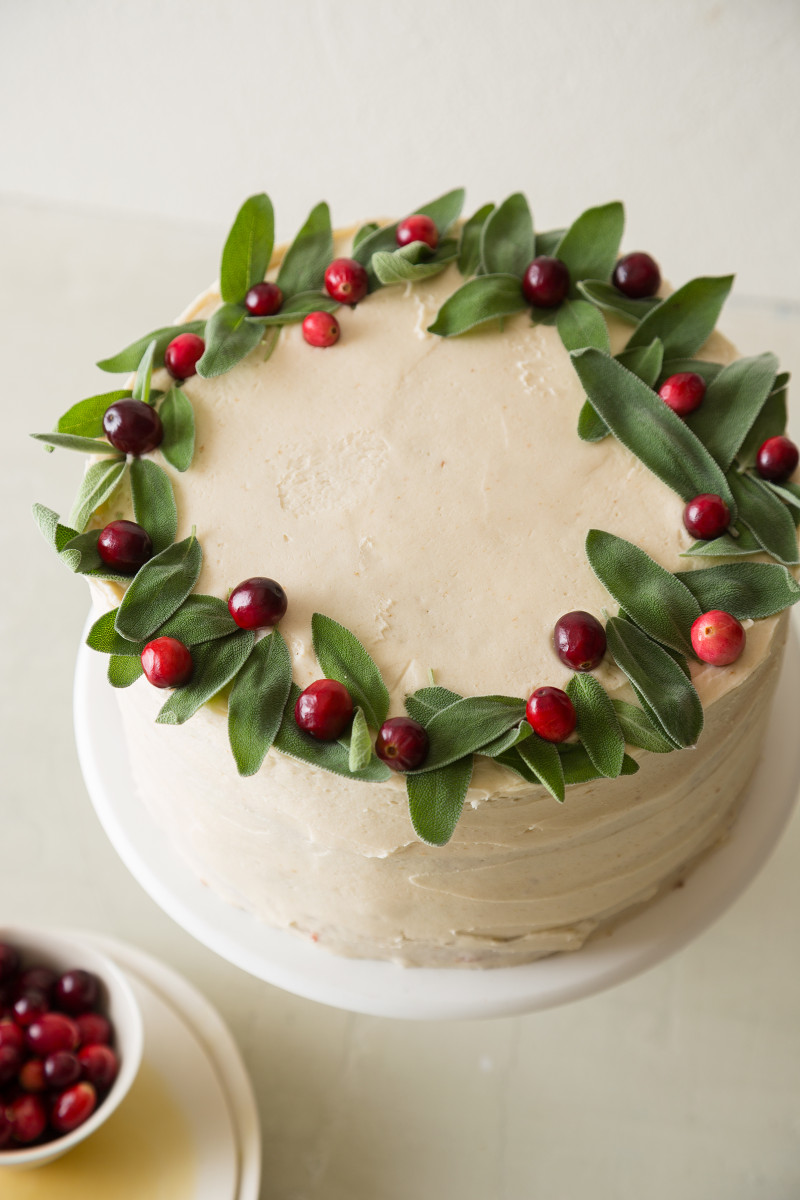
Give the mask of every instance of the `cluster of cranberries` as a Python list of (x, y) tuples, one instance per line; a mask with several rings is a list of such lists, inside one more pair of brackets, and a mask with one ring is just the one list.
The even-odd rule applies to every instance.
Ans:
[(100, 985), (94, 974), (78, 969), (59, 974), (42, 965), (24, 966), (19, 952), (12, 946), (0, 942), (0, 1151), (48, 1141), (73, 1131), (89, 1118), (113, 1084), (118, 1072), (118, 1059), (112, 1047), (113, 1029), (108, 1019), (99, 1011)]
[[(299, 729), (320, 741), (333, 741), (342, 736), (352, 720), (354, 711), (352, 699), (346, 687), (338, 681), (325, 678), (312, 682), (299, 696), (295, 705), (295, 721)], [(422, 766), (428, 753), (429, 743), (427, 732), (419, 722), (407, 717), (387, 719), (381, 726), (376, 739), (375, 750), (377, 756), (393, 770), (402, 772), (415, 770)]]

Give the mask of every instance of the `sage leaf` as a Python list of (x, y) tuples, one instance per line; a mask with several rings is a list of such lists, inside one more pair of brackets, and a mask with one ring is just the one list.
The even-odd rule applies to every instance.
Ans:
[(607, 621), (606, 632), (609, 649), (616, 663), (646, 702), (669, 737), (682, 747), (695, 746), (703, 727), (703, 710), (694, 686), (671, 656), (636, 625), (617, 617)]
[(672, 357), (663, 361), (656, 383), (658, 387), (668, 378), (674, 374), (690, 372), (700, 375), (708, 385), (723, 369), (723, 365), (694, 358), (676, 358)]
[(690, 632), (692, 624), (701, 614), (701, 609), (691, 592), (676, 576), (658, 564), (640, 548), (620, 537), (601, 530), (591, 529), (587, 534), (585, 544), (588, 560), (597, 578), (637, 625), (653, 638), (685, 654), (692, 651)]
[(439, 311), (435, 320), (428, 328), (429, 332), (447, 337), (460, 335), (487, 321), (513, 315), (524, 310), (526, 306), (519, 279), (511, 274), (479, 276), (470, 280), (450, 296)]
[(463, 276), (470, 277), (476, 274), (481, 260), (481, 236), (484, 224), (495, 207), (492, 203), (487, 203), (477, 210), (463, 225), (460, 236), (458, 256), (458, 269)]
[(100, 369), (110, 373), (127, 373), (136, 371), (150, 342), (155, 339), (154, 366), (163, 366), (165, 350), (171, 341), (181, 333), (194, 333), (202, 337), (205, 329), (206, 320), (195, 320), (186, 323), (164, 327), (154, 330), (111, 357), (100, 361), (96, 364)]
[[(39, 503), (35, 503), (32, 507), (32, 514), (37, 525), (49, 545), (58, 551), (75, 535), (76, 531), (60, 525), (58, 515), (55, 511)], [(59, 546), (58, 535), (58, 530), (63, 530), (69, 535)]]
[[(637, 324), (652, 310), (662, 302), (656, 298), (630, 298), (625, 296), (612, 285), (602, 280), (585, 278), (577, 280), (577, 292), (598, 307), (630, 323)], [(537, 253), (541, 253), (538, 248), (537, 242)]]
[(272, 203), (265, 193), (250, 196), (241, 207), (226, 240), (222, 255), (220, 274), (220, 292), (224, 302), (237, 305), (242, 303), (248, 290), (255, 284), (263, 281), (270, 263), (274, 242), (274, 215)]
[(637, 706), (616, 698), (612, 703), (626, 743), (655, 753), (670, 753), (676, 748), (673, 742), (666, 738), (662, 730), (645, 711)]
[(99, 454), (109, 456), (118, 461), (125, 457), (115, 450), (107, 441), (71, 434), (52, 432), (53, 433), (31, 434), (32, 438), (49, 446), (73, 450), (85, 454)]
[[(786, 482), (780, 485), (771, 481), (764, 480), (762, 484), (771, 492), (793, 508), (800, 508), (800, 486), (790, 482)], [(797, 515), (794, 520), (798, 520)]]
[(569, 681), (565, 690), (575, 706), (577, 718), (577, 733), (594, 767), (605, 777), (615, 778), (620, 775), (623, 763), (625, 742), (611, 699), (599, 681), (593, 675), (576, 673)]
[(663, 358), (663, 346), (659, 338), (655, 338), (649, 345), (621, 351), (615, 358), (619, 362), (650, 387), (654, 387), (662, 368)]
[(479, 748), (478, 753), (487, 757), (496, 758), (502, 755), (528, 737), (532, 735), (532, 728), (525, 720), (518, 727), (513, 727), (499, 737)]
[(251, 352), (264, 336), (262, 327), (247, 320), (247, 311), (243, 306), (227, 303), (215, 311), (207, 323), (205, 351), (197, 364), (197, 373), (204, 378), (211, 378), (224, 374)]
[(177, 510), (171, 481), (161, 467), (151, 460), (144, 458), (134, 458), (130, 465), (130, 480), (135, 521), (144, 528), (150, 536), (156, 554), (173, 543), (177, 532)]
[(521, 278), (534, 256), (534, 235), (532, 219), (527, 199), (521, 192), (510, 196), (489, 214), (483, 225), (480, 242), (480, 262), (484, 273), (488, 275), (507, 274)]
[(434, 714), (426, 726), (430, 743), (428, 755), (419, 772), (425, 772), (446, 765), (470, 754), (504, 734), (523, 720), (525, 715), (525, 702), (514, 698), (499, 696), (465, 697)]
[(274, 628), (271, 633), (256, 643), (236, 677), (228, 700), (228, 730), (231, 749), (240, 775), (251, 776), (259, 770), (277, 734), (292, 684), (292, 662), (286, 643), (278, 630)]
[(132, 392), (133, 398), (144, 403), (150, 403), (153, 365), (157, 340), (152, 339), (146, 348), (137, 369)]
[(765, 353), (758, 356), (737, 360), (720, 371), (708, 386), (701, 405), (685, 419), (687, 424), (725, 471), (731, 466), (769, 395), (777, 372), (778, 360), (774, 354)]
[(434, 221), (440, 238), (444, 237), (461, 214), (465, 197), (465, 189), (457, 188), (413, 210), (413, 215), (426, 215)]
[(179, 472), (185, 472), (191, 464), (194, 452), (195, 438), (195, 426), (193, 409), (190, 401), (180, 387), (174, 385), (166, 394), (159, 408), (159, 414), (163, 427), (163, 438), (159, 448), (165, 459)]
[(541, 786), (539, 778), (523, 760), (517, 752), (516, 748), (512, 748), (497, 755), (496, 754), (494, 761), (508, 768), (529, 783), (535, 786)]
[(118, 634), (114, 626), (118, 609), (114, 609), (101, 615), (92, 625), (86, 639), (86, 645), (97, 652), (118, 656), (139, 658), (147, 643), (146, 641), (135, 642), (129, 641)]
[(800, 586), (786, 568), (775, 564), (753, 563), (732, 563), (713, 566), (700, 570), (681, 572), (677, 576), (697, 599), (702, 612), (718, 609), (728, 612), (739, 620), (767, 618), (800, 601)]
[(610, 341), (606, 323), (600, 311), (585, 300), (567, 300), (557, 311), (556, 325), (563, 344), (568, 352), (591, 346), (608, 353), (610, 352)]
[(355, 710), (349, 741), (348, 754), (348, 765), (351, 772), (356, 773), (367, 768), (371, 760), (373, 752), (372, 744), (365, 716), (362, 708), (358, 706)]
[(450, 840), (460, 817), (472, 774), (473, 760), (470, 755), (424, 775), (407, 775), (406, 782), (409, 804), (409, 812), (413, 827), (419, 838), (430, 845), (443, 846)]
[[(589, 782), (603, 777), (596, 768), (583, 745), (571, 743), (566, 743), (558, 746), (558, 752), (564, 777), (564, 781), (567, 786)], [(624, 753), (620, 774), (624, 776), (634, 774), (639, 770), (639, 764), (628, 755)]]
[(323, 288), (325, 270), (334, 257), (333, 240), (329, 207), (324, 201), (314, 207), (284, 256), (278, 274), (277, 283), (287, 298), (299, 293)]
[(144, 564), (132, 581), (123, 598), (118, 611), (115, 626), (120, 635), (132, 641), (148, 640), (185, 601), (198, 579), (202, 563), (202, 551), (194, 533), (181, 542), (174, 543)]
[(84, 475), (69, 518), (70, 524), (78, 532), (82, 532), (93, 514), (111, 495), (121, 482), (126, 471), (127, 464), (125, 460), (114, 458), (91, 464)]
[(796, 527), (789, 510), (776, 495), (752, 477), (731, 470), (728, 477), (731, 489), (739, 509), (740, 520), (749, 529), (763, 549), (780, 562), (790, 565), (798, 564), (798, 543)]
[(758, 451), (766, 439), (783, 434), (787, 424), (787, 395), (785, 386), (774, 389), (767, 398), (736, 455), (738, 462), (744, 467), (755, 465)]
[(591, 208), (582, 213), (567, 230), (558, 244), (554, 254), (568, 267), (571, 282), (570, 296), (578, 296), (577, 282), (584, 279), (605, 279), (610, 276), (615, 265), (624, 228), (625, 215), (623, 205), (617, 201)]
[(535, 256), (554, 256), (557, 248), (567, 230), (561, 228), (540, 233), (536, 233), (535, 238)]
[(57, 425), (57, 432), (91, 438), (99, 438), (104, 437), (103, 418), (107, 408), (118, 400), (129, 398), (132, 394), (130, 388), (93, 396), (78, 402), (59, 418)]
[(396, 236), (399, 220), (385, 226), (378, 226), (353, 246), (352, 253), (353, 258), (366, 267), (369, 275), (372, 255), (377, 252), (392, 251), (398, 247)]
[(563, 803), (565, 796), (565, 783), (562, 762), (555, 745), (534, 735), (516, 745), (515, 751), (535, 775), (537, 779), (558, 802)]
[(463, 698), (458, 694), (440, 686), (429, 686), (405, 697), (405, 705), (407, 714), (426, 727), (433, 715)]
[(317, 291), (305, 291), (294, 295), (285, 300), (278, 313), (265, 317), (247, 317), (248, 323), (268, 328), (301, 322), (308, 313), (314, 311), (334, 312), (340, 305), (327, 294)]
[(702, 493), (714, 493), (724, 498), (735, 518), (735, 503), (725, 475), (706, 449), (686, 425), (660, 398), (657, 394), (620, 363), (594, 348), (572, 352), (572, 361), (592, 405), (617, 438), (665, 483), (687, 501)]
[(646, 315), (634, 331), (628, 343), (629, 348), (648, 344), (656, 336), (662, 341), (666, 358), (693, 356), (705, 343), (714, 329), (721, 310), (733, 283), (733, 276), (718, 277), (700, 277), (689, 282), (666, 298)]
[(314, 613), (312, 617), (312, 636), (315, 653), (326, 677), (337, 680), (346, 687), (356, 705), (361, 706), (368, 723), (377, 730), (387, 718), (389, 706), (389, 694), (378, 668), (364, 646), (351, 632), (334, 620), (319, 613)]
[(354, 237), (352, 247), (352, 252), (355, 253), (361, 243), (369, 236), (377, 231), (381, 227), (375, 222), (369, 222), (362, 225), (357, 231)]
[(245, 662), (253, 648), (254, 634), (249, 630), (240, 629), (226, 637), (204, 643), (192, 649), (193, 669), (189, 683), (175, 689), (156, 717), (157, 724), (180, 725), (192, 717), (201, 706), (218, 693), (234, 677)]
[(64, 544), (60, 552), (60, 557), (70, 569), (82, 575), (120, 582), (126, 585), (130, 583), (131, 575), (115, 571), (102, 561), (97, 548), (100, 534), (100, 529), (94, 529), (74, 536)]
[(171, 636), (190, 646), (223, 637), (236, 631), (238, 627), (231, 616), (226, 602), (214, 596), (193, 593), (188, 595), (180, 606), (157, 630), (158, 636)]
[[(370, 263), (374, 252), (393, 251), (397, 248), (396, 232), (400, 221), (378, 228), (374, 232), (364, 238), (353, 250), (353, 258), (366, 266), (370, 282), (370, 291), (374, 290), (380, 283)], [(456, 189), (433, 201), (413, 210), (413, 215), (425, 215), (430, 217), (436, 225), (440, 238), (444, 236), (460, 214), (463, 205), (464, 189)]]
[(349, 749), (338, 741), (330, 742), (318, 741), (298, 728), (294, 718), (294, 709), (301, 690), (296, 684), (292, 684), (280, 727), (274, 742), (274, 747), (282, 753), (306, 763), (345, 777), (366, 782), (384, 782), (392, 776), (392, 770), (373, 755), (367, 768), (357, 773), (351, 771), (349, 765)]
[(596, 412), (588, 400), (583, 403), (579, 416), (577, 432), (581, 440), (592, 443), (600, 441), (610, 434), (610, 430), (603, 420)]
[(131, 686), (144, 673), (139, 657), (133, 657), (113, 655), (109, 658), (107, 675), (110, 685), (116, 688), (125, 688)]
[(455, 239), (446, 239), (441, 242), (432, 256), (429, 248), (425, 243), (415, 242), (391, 252), (376, 252), (372, 257), (372, 268), (381, 284), (385, 286), (409, 282), (418, 282), (441, 273), (456, 259), (457, 245)]

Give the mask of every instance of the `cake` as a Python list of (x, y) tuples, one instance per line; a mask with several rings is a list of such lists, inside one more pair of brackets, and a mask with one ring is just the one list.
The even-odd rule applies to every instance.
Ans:
[[(98, 365), (136, 375), (129, 388), (75, 404), (44, 442), (93, 455), (69, 523), (37, 505), (40, 527), (70, 568), (86, 576), (101, 612), (88, 643), (108, 655), (140, 801), (196, 873), (227, 901), (336, 953), (420, 966), (500, 967), (580, 948), (589, 937), (658, 897), (726, 836), (758, 758), (794, 601), (799, 497), (785, 426), (785, 379), (770, 353), (744, 360), (714, 327), (732, 279), (698, 278), (670, 292), (647, 255), (618, 256), (624, 215), (618, 203), (587, 210), (569, 229), (534, 235), (527, 203), (520, 194), (460, 221), (463, 192), (453, 192), (397, 222), (332, 233), (326, 205), (317, 205), (291, 247), (272, 251), (272, 206), (265, 195), (245, 202), (225, 246), (220, 280), (177, 321)], [(322, 677), (349, 694), (356, 716), (325, 741), (297, 727), (299, 698)], [(132, 398), (162, 415), (160, 448), (114, 455), (109, 407)], [(274, 631), (233, 617), (237, 584), (255, 577), (270, 579), (289, 602)], [(143, 645), (163, 637), (187, 646), (188, 680), (167, 695), (142, 677)], [(132, 518), (151, 535), (154, 557), (122, 574), (100, 531)], [(603, 639), (599, 654), (578, 663), (566, 616)], [(379, 726), (405, 715), (415, 742), (407, 762)], [(725, 614), (738, 644), (732, 659), (722, 634)], [(762, 446), (769, 441), (781, 462), (771, 475)]]

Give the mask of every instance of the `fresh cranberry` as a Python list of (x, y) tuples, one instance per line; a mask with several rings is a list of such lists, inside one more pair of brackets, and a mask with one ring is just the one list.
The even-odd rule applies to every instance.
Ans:
[(43, 1101), (38, 1095), (24, 1094), (13, 1101), (6, 1110), (6, 1114), (11, 1124), (13, 1137), (18, 1143), (29, 1144), (37, 1140), (44, 1133), (47, 1123), (47, 1115)]
[(550, 742), (562, 742), (573, 733), (577, 722), (576, 714), (572, 701), (566, 693), (558, 688), (546, 686), (535, 690), (528, 701), (526, 709), (527, 720), (537, 735)]
[(538, 256), (528, 265), (522, 280), (522, 290), (525, 297), (531, 305), (543, 308), (555, 308), (566, 298), (570, 284), (570, 276), (568, 268), (560, 259), (549, 256)]
[(99, 994), (99, 982), (96, 976), (89, 972), (79, 969), (73, 969), (63, 974), (57, 982), (55, 994), (57, 1006), (65, 1012), (73, 1016), (90, 1011), (96, 1005)]
[(42, 992), (49, 996), (53, 989), (58, 978), (56, 972), (47, 967), (35, 966), (26, 969), (20, 974), (17, 987), (20, 994), (29, 990), (34, 990)]
[(407, 717), (389, 718), (383, 723), (378, 733), (375, 746), (376, 755), (394, 771), (412, 771), (421, 767), (427, 757), (429, 746), (429, 739), (425, 728), (415, 720)]
[(794, 472), (797, 467), (800, 455), (797, 445), (785, 436), (775, 436), (766, 440), (761, 446), (758, 451), (756, 463), (758, 473), (762, 478), (774, 482), (782, 482), (788, 479)]
[(43, 1074), (49, 1088), (58, 1089), (67, 1087), (81, 1078), (82, 1066), (76, 1054), (66, 1051), (59, 1051), (47, 1056), (43, 1061)]
[(612, 279), (614, 286), (627, 297), (635, 299), (654, 296), (658, 291), (661, 281), (659, 266), (650, 255), (644, 252), (633, 252), (624, 256), (617, 262)]
[(703, 540), (715, 539), (726, 531), (730, 523), (730, 511), (724, 500), (716, 494), (702, 493), (691, 500), (684, 506), (683, 521), (686, 529), (693, 537)]
[(702, 402), (706, 391), (706, 384), (702, 376), (693, 372), (680, 372), (667, 378), (660, 387), (658, 393), (661, 398), (678, 416), (683, 417), (687, 416), (696, 410)]
[(149, 453), (161, 444), (163, 437), (163, 427), (159, 414), (150, 405), (138, 400), (129, 398), (117, 401), (110, 405), (103, 416), (103, 427), (106, 436), (111, 445), (125, 454), (140, 455)]
[(100, 1090), (110, 1087), (114, 1081), (118, 1072), (118, 1060), (113, 1050), (106, 1045), (95, 1044), (86, 1046), (80, 1050), (78, 1056), (79, 1064), (83, 1074), (83, 1078)]
[(205, 351), (205, 341), (197, 335), (189, 332), (185, 332), (176, 336), (167, 346), (164, 357), (165, 365), (170, 375), (177, 380), (183, 380), (196, 374), (196, 366)]
[(721, 610), (711, 610), (697, 618), (691, 628), (691, 642), (696, 655), (702, 661), (715, 666), (723, 666), (731, 664), (739, 658), (745, 646), (746, 636), (743, 626), (733, 615)]
[(274, 580), (264, 577), (254, 577), (242, 582), (233, 589), (228, 600), (228, 609), (236, 624), (245, 629), (254, 629), (275, 626), (286, 613), (288, 601), (283, 588)]
[(322, 679), (314, 682), (301, 693), (296, 702), (295, 709), (295, 720), (299, 728), (320, 741), (333, 741), (343, 733), (353, 716), (353, 704), (348, 690), (338, 681), (330, 679)]
[(8, 1019), (0, 1020), (0, 1049), (7, 1046), (13, 1047), (21, 1051), (24, 1046), (24, 1036), (19, 1025), (12, 1020)]
[(32, 1058), (24, 1063), (19, 1073), (19, 1084), (26, 1092), (39, 1093), (46, 1090), (47, 1086), (44, 1073), (44, 1061), (39, 1058)]
[(11, 1082), (17, 1075), (22, 1064), (23, 1058), (22, 1051), (17, 1047), (7, 1044), (0, 1047), (0, 1086), (3, 1086)]
[(75, 1018), (75, 1022), (79, 1032), (80, 1042), (82, 1046), (90, 1045), (105, 1044), (109, 1043), (111, 1039), (111, 1028), (110, 1023), (105, 1017), (98, 1013), (86, 1013)]
[(415, 214), (401, 221), (397, 227), (396, 236), (397, 244), (402, 247), (415, 242), (423, 242), (432, 250), (437, 249), (439, 238), (438, 230), (435, 223), (430, 217), (420, 214)]
[(254, 316), (271, 316), (276, 314), (281, 308), (284, 298), (281, 288), (276, 283), (266, 281), (252, 286), (247, 293), (244, 300), (244, 304), (250, 314)]
[(12, 1140), (13, 1130), (12, 1124), (6, 1113), (4, 1106), (0, 1102), (0, 1149), (6, 1148)]
[(556, 652), (561, 661), (576, 671), (586, 672), (594, 670), (603, 659), (606, 649), (606, 635), (603, 625), (590, 613), (580, 610), (576, 610), (563, 615), (554, 626), (554, 644)]
[(60, 1013), (45, 1013), (41, 1018), (29, 1026), (26, 1031), (26, 1041), (29, 1048), (34, 1054), (44, 1057), (61, 1050), (73, 1051), (78, 1047), (79, 1035), (76, 1024), (71, 1018)]
[(160, 688), (177, 688), (187, 683), (193, 673), (193, 661), (189, 648), (179, 640), (168, 636), (162, 636), (148, 643), (141, 654), (142, 668), (147, 679), (153, 685)]
[(325, 270), (324, 280), (327, 292), (334, 300), (347, 305), (355, 305), (367, 294), (368, 286), (368, 275), (363, 265), (351, 258), (339, 258), (332, 261)]
[(11, 945), (4, 943), (0, 943), (0, 982), (9, 979), (19, 971), (20, 965), (20, 957), (18, 951)]
[(153, 543), (146, 530), (135, 522), (124, 520), (117, 520), (104, 527), (99, 536), (97, 547), (101, 559), (107, 564), (123, 574), (133, 574), (153, 556)]
[(85, 1122), (94, 1111), (97, 1101), (97, 1094), (91, 1083), (80, 1082), (60, 1093), (56, 1098), (51, 1110), (50, 1119), (52, 1127), (59, 1133), (69, 1133)]
[(50, 1005), (47, 993), (32, 989), (19, 996), (14, 1003), (13, 1008), (14, 1019), (19, 1026), (28, 1027), (49, 1011)]
[(309, 345), (325, 348), (334, 345), (340, 338), (340, 327), (335, 315), (321, 311), (315, 311), (308, 314), (304, 319), (302, 325), (302, 333), (305, 340)]

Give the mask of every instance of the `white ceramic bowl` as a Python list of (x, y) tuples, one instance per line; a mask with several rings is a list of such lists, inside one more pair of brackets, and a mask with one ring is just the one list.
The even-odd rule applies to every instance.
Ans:
[(42, 1165), (63, 1155), (95, 1132), (115, 1110), (128, 1092), (139, 1070), (143, 1048), (143, 1025), (138, 1005), (128, 981), (110, 958), (72, 935), (26, 926), (0, 924), (0, 941), (11, 944), (21, 952), (25, 966), (44, 965), (60, 973), (72, 969), (84, 969), (96, 975), (101, 982), (102, 1008), (114, 1027), (114, 1047), (119, 1059), (119, 1073), (108, 1094), (88, 1120), (72, 1132), (40, 1145), (0, 1150), (0, 1168), (32, 1167)]

